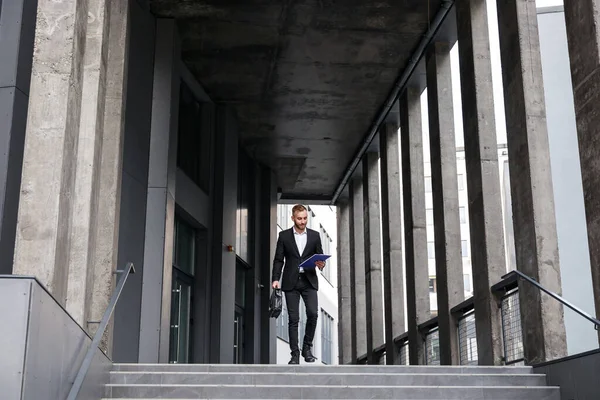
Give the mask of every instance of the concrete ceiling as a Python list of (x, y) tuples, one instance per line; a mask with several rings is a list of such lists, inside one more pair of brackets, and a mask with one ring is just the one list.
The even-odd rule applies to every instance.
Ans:
[(228, 0), (150, 0), (152, 10), (157, 16), (176, 18), (181, 36), (183, 60), (214, 101), (234, 106), (239, 118), (242, 143), (251, 156), (274, 169), (284, 197), (302, 200), (330, 199), (365, 135), (440, 5), (440, 0)]

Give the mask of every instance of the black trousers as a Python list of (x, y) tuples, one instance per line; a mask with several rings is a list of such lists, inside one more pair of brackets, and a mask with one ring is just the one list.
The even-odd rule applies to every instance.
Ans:
[(289, 316), (289, 339), (290, 348), (292, 353), (299, 351), (298, 342), (298, 325), (300, 317), (299, 308), (300, 296), (303, 299), (306, 307), (307, 320), (304, 339), (303, 342), (304, 346), (312, 346), (318, 318), (318, 298), (317, 291), (310, 283), (303, 274), (299, 274), (298, 280), (293, 290), (285, 291), (286, 302)]

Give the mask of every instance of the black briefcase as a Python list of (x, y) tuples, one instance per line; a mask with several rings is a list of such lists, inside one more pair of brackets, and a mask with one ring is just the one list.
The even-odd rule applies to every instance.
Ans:
[(280, 289), (274, 289), (272, 293), (270, 298), (269, 309), (269, 314), (271, 318), (278, 318), (282, 311), (282, 294)]

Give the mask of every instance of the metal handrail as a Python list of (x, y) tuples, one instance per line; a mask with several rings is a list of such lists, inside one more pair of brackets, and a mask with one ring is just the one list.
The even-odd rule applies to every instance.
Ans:
[(135, 269), (133, 263), (129, 262), (126, 266), (125, 270), (117, 270), (116, 272), (121, 275), (116, 287), (110, 299), (109, 303), (82, 363), (66, 400), (76, 400), (99, 345), (102, 337), (114, 310), (127, 279), (130, 273), (135, 273)]
[(532, 278), (517, 270), (513, 270), (507, 274), (502, 277), (503, 280), (511, 276), (516, 275), (529, 283), (533, 285), (553, 298), (572, 310), (581, 316), (594, 324), (596, 330), (599, 330), (600, 326), (600, 321), (566, 300), (557, 294), (547, 289), (535, 280)]

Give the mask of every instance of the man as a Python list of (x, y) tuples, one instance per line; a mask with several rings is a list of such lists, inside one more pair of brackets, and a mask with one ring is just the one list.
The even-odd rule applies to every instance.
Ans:
[[(315, 254), (323, 254), (321, 241), (319, 233), (306, 227), (308, 216), (307, 209), (301, 205), (295, 205), (292, 210), (292, 218), (294, 225), (291, 229), (280, 231), (273, 263), (272, 280), (272, 289), (281, 288), (285, 295), (289, 317), (289, 334), (291, 354), (290, 364), (299, 364), (300, 353), (298, 343), (299, 302), (302, 297), (306, 307), (307, 321), (302, 350), (302, 355), (306, 362), (312, 363), (316, 360), (311, 350), (317, 323), (318, 313), (318, 278), (315, 268), (305, 268), (298, 267), (302, 262)], [(314, 265), (321, 270), (325, 267), (325, 262), (319, 261)]]

